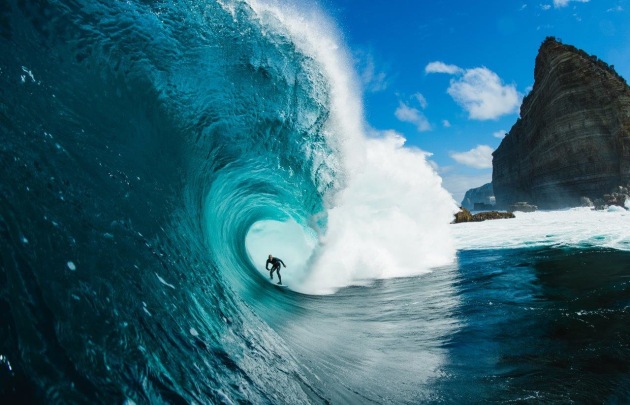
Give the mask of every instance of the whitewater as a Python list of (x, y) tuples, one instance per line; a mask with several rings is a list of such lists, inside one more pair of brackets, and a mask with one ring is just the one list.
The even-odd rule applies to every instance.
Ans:
[(627, 209), (616, 206), (612, 206), (605, 210), (598, 211), (587, 207), (552, 211), (544, 211), (528, 213), (520, 212), (515, 212), (515, 218), (508, 221), (487, 221), (480, 223), (465, 223), (453, 228), (458, 250), (524, 248), (533, 247), (606, 248), (625, 251), (630, 250), (630, 233), (628, 227), (630, 219), (630, 213)]
[[(128, 2), (88, 1), (9, 1), (0, 5), (0, 366), (0, 398), (9, 403), (439, 403), (531, 401), (558, 402), (628, 401), (630, 397), (629, 283), (629, 217), (626, 209), (517, 213), (515, 219), (451, 225), (458, 208), (429, 161), (431, 153), (405, 146), (405, 137), (390, 130), (372, 128), (363, 113), (360, 90), (349, 53), (334, 22), (318, 6), (251, 0)], [(283, 290), (271, 284), (263, 265), (269, 253), (284, 259)]]

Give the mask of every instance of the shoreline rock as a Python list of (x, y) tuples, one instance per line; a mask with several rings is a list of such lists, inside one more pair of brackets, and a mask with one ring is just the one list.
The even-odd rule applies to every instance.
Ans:
[(479, 222), (487, 220), (516, 218), (512, 212), (506, 212), (490, 211), (473, 214), (470, 211), (463, 207), (461, 207), (459, 212), (455, 214), (455, 219), (450, 223), (454, 224), (466, 222)]
[[(605, 194), (598, 198), (592, 201), (590, 206), (597, 210), (603, 210), (607, 209), (611, 206), (618, 206), (627, 209), (626, 202), (630, 200), (630, 183), (627, 187), (621, 186), (616, 187), (609, 193)], [(587, 202), (583, 200), (585, 203)]]
[(509, 206), (509, 210), (513, 212), (519, 211), (522, 212), (533, 212), (537, 210), (539, 208), (535, 205), (533, 205), (526, 202), (518, 202)]

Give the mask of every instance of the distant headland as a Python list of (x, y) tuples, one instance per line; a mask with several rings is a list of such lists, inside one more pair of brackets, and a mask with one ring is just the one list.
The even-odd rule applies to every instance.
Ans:
[(608, 205), (624, 205), (629, 193), (630, 179), (630, 87), (614, 68), (598, 58), (572, 46), (564, 44), (554, 37), (547, 37), (540, 47), (535, 64), (533, 90), (523, 99), (519, 118), (493, 154), (493, 166), (492, 183), (468, 191), (461, 206), (474, 210), (476, 202), (480, 208), (494, 199), (496, 209), (507, 210), (519, 203), (542, 209), (556, 209), (581, 206), (603, 208)]

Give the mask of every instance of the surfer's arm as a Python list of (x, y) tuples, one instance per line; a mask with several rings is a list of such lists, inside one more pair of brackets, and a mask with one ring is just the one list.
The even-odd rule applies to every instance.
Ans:
[(267, 271), (268, 269), (269, 271), (268, 265), (269, 267), (270, 261), (268, 260), (267, 259), (265, 267)]
[(280, 259), (277, 260), (283, 265), (283, 267), (287, 268), (286, 267), (286, 266), (282, 260)]

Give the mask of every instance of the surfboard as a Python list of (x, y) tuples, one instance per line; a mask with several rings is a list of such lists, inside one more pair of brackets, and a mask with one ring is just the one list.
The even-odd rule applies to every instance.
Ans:
[(277, 283), (273, 283), (273, 285), (279, 288), (286, 288), (289, 287), (285, 284), (278, 285)]

